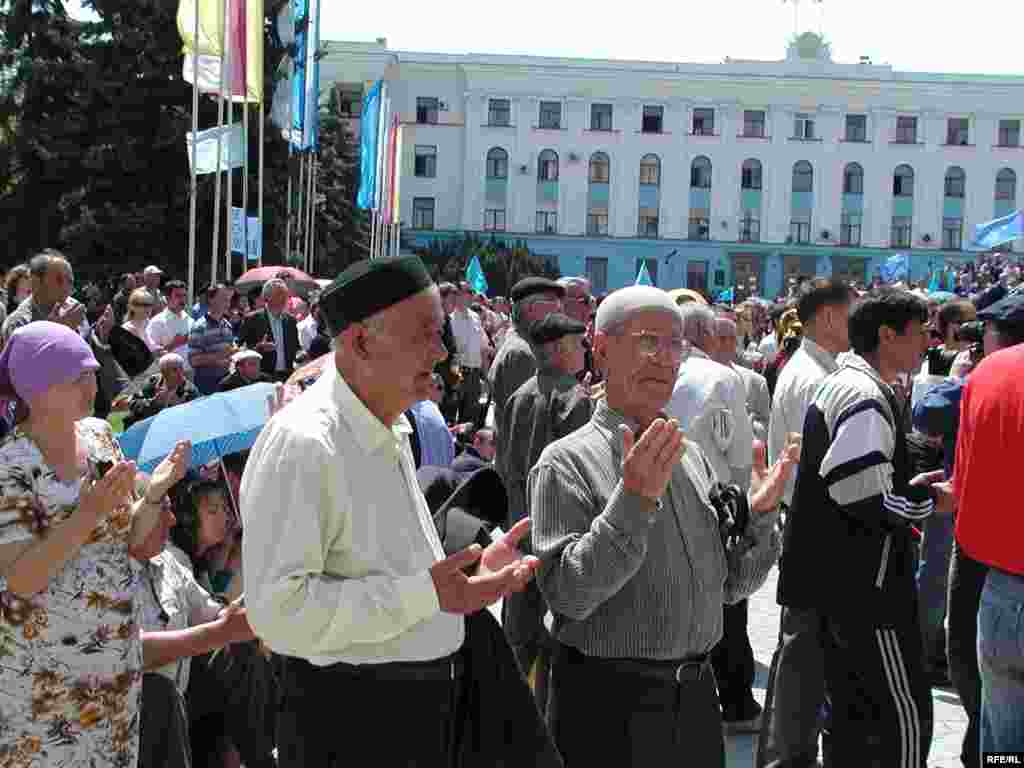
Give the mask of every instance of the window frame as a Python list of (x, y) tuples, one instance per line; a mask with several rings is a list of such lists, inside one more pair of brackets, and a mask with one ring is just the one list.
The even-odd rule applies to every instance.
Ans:
[(659, 238), (660, 224), (660, 211), (659, 214), (652, 215), (648, 214), (638, 214), (637, 236), (644, 238), (655, 239)]
[[(541, 234), (557, 234), (558, 230), (558, 216), (557, 211), (541, 210), (537, 210), (535, 220), (535, 232)], [(541, 224), (542, 218), (546, 224)]]
[(646, 104), (642, 106), (641, 115), (641, 133), (650, 134), (659, 134), (664, 133), (664, 106), (653, 104)]
[[(648, 154), (641, 158), (639, 169), (639, 184), (644, 185), (660, 187), (661, 166), (659, 156), (652, 154)], [(655, 176), (654, 181), (650, 180), (650, 170), (653, 166)], [(645, 181), (645, 174), (647, 178)]]
[[(715, 108), (711, 107), (695, 107), (692, 112), (691, 123), (691, 135), (700, 136), (715, 136)], [(710, 120), (710, 130), (705, 123)], [(701, 129), (698, 131), (698, 121), (700, 121)]]
[(417, 124), (425, 124), (436, 125), (439, 121), (440, 99), (437, 97), (417, 97), (416, 102), (416, 120)]
[(815, 128), (816, 118), (810, 113), (805, 113), (799, 112), (794, 114), (794, 125), (793, 138), (797, 140), (806, 141), (816, 141), (817, 139)]
[[(588, 184), (598, 183), (605, 184), (610, 184), (610, 156), (606, 153), (599, 151), (592, 154), (588, 162)], [(595, 165), (594, 160), (599, 155), (603, 158), (603, 164), (605, 171), (605, 179), (595, 179), (593, 171)]]
[(748, 243), (760, 243), (760, 219), (752, 216), (748, 212), (739, 220), (738, 233), (738, 241)]
[[(950, 166), (946, 171), (944, 178), (944, 197), (956, 199), (964, 199), (966, 190), (966, 173), (958, 166)], [(959, 177), (953, 174), (954, 170), (959, 172)]]
[[(809, 193), (814, 193), (814, 171), (813, 166), (809, 161), (801, 160), (793, 164), (791, 176), (792, 192)], [(808, 188), (798, 188), (797, 183), (798, 176), (801, 178), (806, 177), (810, 180)], [(804, 166), (809, 169), (809, 174), (802, 171), (798, 174), (798, 169)]]
[[(998, 142), (997, 146), (1011, 148), (1021, 148), (1021, 119), (1010, 119), (1000, 119), (998, 126)], [(1015, 140), (1012, 144), (1009, 141), (1009, 128), (1013, 125)]]
[[(414, 146), (414, 176), (418, 178), (436, 178), (437, 172), (437, 145), (422, 145), (418, 144)], [(423, 162), (427, 166), (421, 174), (420, 159), (433, 161), (430, 163)], [(429, 149), (434, 150), (429, 154), (421, 154), (420, 149)]]
[[(763, 191), (763, 174), (764, 176), (763, 164), (758, 158), (747, 158), (741, 165), (741, 189)], [(748, 168), (747, 163), (756, 163), (756, 176), (757, 186), (753, 185), (754, 178), (753, 167)], [(749, 172), (751, 184), (747, 185), (747, 178)]]
[[(560, 169), (559, 156), (554, 150), (546, 149), (539, 153), (537, 164), (537, 179), (538, 183), (549, 182), (557, 182), (559, 179)], [(554, 174), (553, 178), (548, 175), (553, 166)], [(549, 157), (544, 156), (549, 155)]]
[[(488, 152), (485, 159), (485, 179), (490, 180), (502, 180), (507, 182), (509, 174), (509, 153), (502, 147), (492, 147)], [(500, 175), (496, 174), (492, 175), (492, 163), (503, 162), (504, 174)], [(494, 152), (501, 152), (504, 158), (491, 157)]]
[[(909, 115), (897, 115), (893, 143), (902, 144), (918, 144), (919, 125), (917, 116)], [(906, 130), (908, 126), (912, 128), (911, 133)]]
[[(429, 231), (435, 229), (436, 207), (436, 199), (433, 197), (413, 197), (412, 229), (417, 230)], [(428, 226), (424, 226), (423, 217), (429, 211), (430, 222)], [(421, 204), (429, 200), (429, 209)]]
[[(912, 233), (913, 221), (912, 217), (896, 216), (892, 216), (890, 223), (890, 247), (897, 248), (907, 248), (911, 247), (912, 241)], [(897, 220), (907, 223), (897, 225)], [(905, 234), (905, 238), (898, 237), (898, 234)]]
[[(562, 101), (540, 100), (538, 110), (538, 128), (545, 130), (562, 130)], [(552, 124), (546, 124), (546, 106), (547, 108), (547, 118), (551, 118), (551, 106), (557, 108), (557, 117)]]
[[(970, 132), (970, 122), (969, 118), (955, 117), (947, 117), (947, 127), (946, 144), (949, 146), (969, 146)], [(954, 127), (954, 123), (958, 124)]]
[[(596, 212), (592, 210), (588, 210), (587, 217), (587, 234), (593, 236), (607, 236), (609, 232), (609, 215), (607, 211), (601, 212)], [(603, 219), (603, 226), (601, 226), (602, 222)]]
[[(862, 241), (863, 215), (860, 213), (842, 213), (840, 223), (840, 246), (860, 247)], [(851, 220), (852, 217), (856, 217), (858, 221), (854, 224)], [(856, 231), (856, 238), (852, 235)]]
[[(512, 127), (511, 118), (511, 99), (497, 97), (488, 99), (488, 114), (487, 127), (499, 127), (503, 128)], [(502, 112), (506, 114), (505, 122), (496, 121), (494, 117)], [(496, 104), (502, 103), (505, 105), (504, 109), (496, 108)]]
[[(703, 155), (699, 155), (691, 161), (690, 174), (690, 189), (712, 189), (713, 181), (713, 165), (709, 157)], [(694, 183), (703, 181), (700, 175), (706, 169), (706, 184), (698, 183)], [(701, 160), (705, 161), (698, 165)]]
[[(507, 224), (507, 208), (484, 208), (483, 231), (496, 232), (505, 232)], [(498, 222), (499, 213), (501, 222), (499, 227)], [(488, 222), (489, 216), (491, 220), (490, 225)]]
[[(998, 170), (996, 174), (994, 196), (995, 200), (1005, 200), (1016, 201), (1017, 173), (1011, 168), (1003, 167)], [(1005, 196), (1000, 194), (1000, 185), (1006, 183), (1006, 181), (1012, 181), (1012, 186), (1010, 187), (1011, 195)], [(1000, 177), (1004, 175), (1004, 171), (1010, 174), (1010, 179), (1005, 178), (1002, 183)]]
[(810, 244), (811, 240), (811, 224), (810, 217), (805, 220), (791, 218), (790, 222), (789, 233), (792, 244)]
[[(963, 250), (963, 217), (943, 217), (942, 222), (942, 250), (948, 250), (959, 251)], [(956, 222), (958, 226), (954, 229), (951, 225), (952, 222)]]
[[(614, 104), (606, 102), (595, 102), (591, 103), (590, 126), (591, 131), (611, 132), (614, 128)], [(598, 119), (595, 123), (595, 117), (600, 117), (607, 113), (607, 127), (601, 127), (603, 120)]]
[[(845, 165), (843, 169), (843, 177), (842, 186), (843, 194), (858, 195), (864, 196), (864, 171), (862, 166), (856, 162), (850, 162)], [(852, 184), (848, 182), (853, 179), (858, 179), (858, 184)], [(849, 173), (855, 169), (859, 172), (855, 175)], [(852, 189), (855, 185), (859, 189)]]
[[(745, 109), (743, 115), (743, 129), (742, 136), (745, 138), (766, 138), (766, 131), (767, 119), (766, 110), (759, 110), (755, 109), (749, 110)], [(760, 120), (749, 120), (750, 115), (760, 115)], [(759, 133), (755, 127), (760, 126)]]
[[(867, 115), (863, 113), (847, 113), (844, 125), (844, 141), (852, 143), (867, 143), (868, 130), (867, 129)], [(860, 119), (860, 127), (862, 130), (862, 138), (853, 137), (851, 133), (851, 118)], [(853, 123), (855, 126), (857, 123)]]
[[(902, 164), (894, 169), (893, 174), (893, 197), (906, 197), (913, 198), (916, 184), (916, 174), (910, 165)], [(901, 190), (897, 191), (896, 187), (897, 183), (897, 179), (905, 179), (910, 178), (910, 189), (909, 193), (903, 190), (901, 185)], [(898, 171), (902, 168), (907, 168), (910, 172), (909, 177), (905, 175), (898, 175)]]
[(710, 216), (705, 216), (701, 215), (695, 216), (691, 214), (688, 218), (687, 239), (694, 241), (710, 241), (710, 235), (711, 223)]

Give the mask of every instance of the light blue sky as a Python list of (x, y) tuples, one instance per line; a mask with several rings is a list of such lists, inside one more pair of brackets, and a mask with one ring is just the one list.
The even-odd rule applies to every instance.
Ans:
[[(784, 56), (786, 43), (794, 28), (793, 5), (779, 0), (687, 0), (624, 2), (601, 0), (403, 0), (356, 3), (324, 0), (320, 30), (323, 39), (365, 41), (385, 36), (392, 49), (461, 53), (474, 52), (687, 62), (719, 62), (725, 58), (779, 59)], [(1020, 52), (1020, 29), (1024, 28), (1024, 5), (1014, 0), (971, 0), (968, 4), (944, 0), (828, 0), (799, 0), (800, 28), (822, 30), (831, 42), (835, 61), (856, 62), (862, 54), (900, 70), (1024, 75), (1024, 56)]]

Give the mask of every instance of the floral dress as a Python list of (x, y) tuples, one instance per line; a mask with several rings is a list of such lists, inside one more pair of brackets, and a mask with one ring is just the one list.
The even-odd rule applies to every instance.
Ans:
[[(139, 571), (129, 564), (128, 539), (131, 526), (130, 508), (122, 507), (102, 519), (88, 540), (51, 580), (45, 591), (25, 600), (5, 590), (0, 596), (0, 768), (70, 768), (78, 766), (132, 768), (137, 764), (142, 657), (136, 602), (133, 598)], [(0, 544), (44, 539), (51, 528), (66, 521), (76, 511), (82, 480), (64, 484), (47, 464), (34, 442), (18, 428), (0, 442)], [(121, 460), (121, 454), (108, 423), (90, 418), (77, 422), (81, 466), (89, 477), (96, 478), (97, 463)]]

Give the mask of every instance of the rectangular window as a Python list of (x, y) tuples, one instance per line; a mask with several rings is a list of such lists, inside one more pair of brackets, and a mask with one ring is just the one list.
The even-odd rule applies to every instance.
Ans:
[(647, 214), (640, 214), (638, 222), (638, 237), (658, 238), (658, 233), (659, 219), (657, 215)]
[(892, 216), (890, 243), (891, 247), (897, 247), (906, 248), (911, 246), (911, 231), (912, 221), (911, 217)]
[(642, 133), (661, 133), (663, 124), (663, 107), (659, 106), (644, 106), (642, 120)]
[(551, 211), (537, 211), (536, 216), (536, 232), (541, 233), (557, 233), (557, 212)]
[(745, 165), (741, 170), (741, 189), (762, 190), (762, 167), (759, 163), (755, 165)]
[(695, 135), (704, 135), (709, 136), (714, 135), (714, 109), (710, 108), (695, 108), (693, 111), (693, 120), (692, 133)]
[(488, 125), (496, 127), (509, 127), (511, 123), (511, 113), (510, 100), (506, 99), (490, 99), (488, 105)]
[(843, 180), (843, 193), (848, 194), (863, 195), (863, 174), (859, 172), (845, 172)]
[(508, 175), (508, 159), (506, 154), (494, 152), (488, 155), (486, 162), (487, 166), (486, 172), (489, 179), (506, 179)]
[(913, 144), (917, 143), (917, 117), (911, 116), (898, 116), (894, 138), (894, 143)]
[(597, 296), (607, 293), (607, 281), (608, 259), (601, 257), (586, 257), (585, 262), (586, 274), (587, 278), (590, 282), (592, 295)]
[(603, 157), (596, 157), (591, 159), (589, 170), (589, 181), (593, 183), (609, 183), (609, 162)]
[(484, 214), (484, 222), (483, 229), (486, 231), (505, 231), (506, 225), (506, 213), (505, 209), (485, 209)]
[(963, 222), (961, 218), (943, 218), (942, 241), (942, 248), (945, 250), (954, 250), (958, 251), (962, 249), (962, 238)]
[(841, 218), (840, 235), (840, 244), (846, 246), (860, 246), (861, 242), (862, 215), (858, 214), (844, 213)]
[(964, 198), (965, 194), (965, 176), (961, 173), (954, 174), (948, 172), (944, 181), (944, 193), (946, 197), (957, 198)]
[(766, 122), (764, 110), (744, 110), (744, 119), (743, 136), (753, 138), (765, 138), (765, 124)]
[(1021, 120), (1000, 120), (999, 125), (999, 132), (998, 145), (1002, 147), (1020, 147), (1020, 136)]
[(591, 104), (591, 125), (590, 127), (592, 131), (612, 131), (613, 106), (610, 104)]
[(795, 115), (794, 128), (794, 138), (804, 140), (812, 140), (816, 138), (815, 129), (815, 120), (809, 115), (805, 113), (798, 113)]
[(688, 223), (688, 239), (693, 240), (708, 240), (710, 233), (710, 223), (708, 217), (698, 216), (690, 216)]
[(360, 117), (362, 108), (362, 92), (338, 88), (338, 101), (339, 113), (345, 117)]
[(608, 216), (607, 212), (589, 212), (587, 218), (587, 235), (608, 235)]
[(435, 97), (417, 97), (417, 123), (424, 124), (435, 124), (438, 122), (439, 100)]
[(539, 107), (539, 114), (538, 127), (542, 129), (556, 130), (561, 129), (561, 116), (562, 106), (561, 102), (553, 101), (541, 101)]
[(1002, 173), (997, 175), (995, 186), (995, 199), (1000, 200), (1014, 200), (1016, 196), (1016, 176)]
[(413, 202), (413, 216), (412, 225), (413, 229), (430, 230), (434, 229), (434, 224), (435, 202), (434, 198), (430, 198), (416, 197)]
[(810, 243), (810, 224), (809, 217), (795, 217), (791, 220), (790, 229), (790, 236), (793, 243), (800, 244), (806, 244)]
[(967, 146), (969, 139), (969, 120), (965, 118), (949, 118), (947, 121), (947, 133), (946, 142), (949, 145), (962, 146)]
[(760, 224), (759, 219), (753, 217), (748, 215), (741, 219), (739, 225), (739, 241), (755, 243), (760, 241)]
[(893, 188), (893, 195), (899, 197), (913, 197), (914, 177), (911, 175), (898, 173), (894, 175)]
[(860, 114), (849, 114), (846, 116), (845, 137), (845, 141), (850, 142), (867, 142), (867, 119), (866, 115)]
[(640, 271), (641, 265), (646, 265), (647, 271), (652, 283), (656, 286), (657, 284), (657, 276), (658, 260), (653, 258), (637, 258), (635, 264), (636, 275), (638, 275)]
[(640, 184), (655, 185), (659, 185), (660, 167), (659, 163), (642, 162), (640, 166)]
[(415, 164), (414, 173), (415, 177), (432, 178), (436, 177), (436, 161), (437, 147), (433, 145), (415, 145)]

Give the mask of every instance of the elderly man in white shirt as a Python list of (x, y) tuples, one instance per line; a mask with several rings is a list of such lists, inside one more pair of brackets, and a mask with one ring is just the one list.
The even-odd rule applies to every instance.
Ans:
[(185, 308), (187, 300), (187, 288), (183, 281), (171, 281), (166, 284), (167, 307), (151, 318), (146, 330), (148, 344), (153, 348), (180, 355), (184, 361), (186, 372), (191, 371), (188, 361), (188, 338), (193, 322), (192, 318)]
[(480, 398), (482, 390), (484, 353), (490, 344), (479, 316), (469, 308), (473, 295), (470, 286), (463, 282), (459, 286), (456, 296), (456, 309), (450, 316), (452, 332), (455, 340), (457, 360), (462, 376), (460, 387), (457, 421), (476, 423), (480, 416)]
[[(816, 612), (783, 608), (780, 624), (780, 641), (772, 660), (757, 765), (761, 766), (778, 761), (783, 765), (812, 765), (816, 764), (818, 745), (818, 713), (824, 698), (824, 660), (819, 617)], [(826, 278), (817, 278), (803, 284), (797, 303), (797, 313), (803, 328), (802, 344), (782, 369), (775, 387), (769, 429), (768, 456), (781, 456), (790, 433), (803, 433), (804, 419), (821, 382), (838, 368), (836, 357), (849, 350), (848, 319), (854, 295), (847, 283)], [(787, 483), (783, 496), (786, 507), (792, 504), (796, 475), (795, 471)]]
[[(444, 316), (437, 288), (417, 256), (359, 262), (346, 269), (320, 297), (321, 313), (335, 339), (335, 358), (314, 385), (272, 417), (252, 449), (241, 485), (241, 506), (244, 523), (243, 556), (249, 619), (258, 636), (285, 659), (282, 703), (278, 723), (280, 768), (326, 768), (349, 763), (353, 755), (371, 755), (374, 765), (451, 765), (457, 751), (451, 741), (466, 713), (451, 706), (463, 696), (464, 614), (472, 613), (525, 586), (539, 563), (515, 549), (530, 524), (519, 524), (482, 552), (476, 545), (447, 558), (416, 479), (405, 409), (430, 395), (433, 366), (446, 355), (441, 338)], [(341, 721), (336, 705), (347, 701)]]
[(736, 346), (737, 332), (737, 323), (730, 315), (720, 312), (715, 320), (716, 352), (710, 356), (717, 362), (730, 368), (738, 374), (743, 382), (747, 412), (750, 419), (754, 438), (762, 441), (766, 441), (771, 408), (771, 398), (765, 378), (755, 371), (742, 365), (737, 359), (738, 350)]

